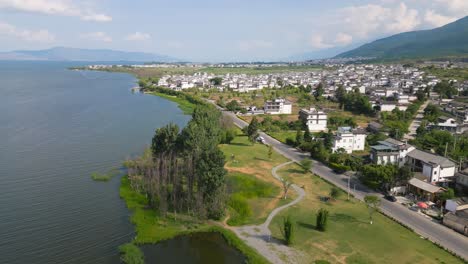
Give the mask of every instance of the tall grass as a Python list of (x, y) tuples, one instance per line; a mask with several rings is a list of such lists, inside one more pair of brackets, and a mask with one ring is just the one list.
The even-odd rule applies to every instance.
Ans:
[(125, 244), (120, 246), (119, 249), (121, 261), (126, 264), (144, 264), (144, 256), (140, 248), (135, 245), (132, 243), (127, 243)]

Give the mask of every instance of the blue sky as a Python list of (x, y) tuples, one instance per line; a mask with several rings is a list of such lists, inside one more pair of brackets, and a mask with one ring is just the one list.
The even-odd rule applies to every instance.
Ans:
[(37, 49), (61, 46), (84, 48), (106, 48), (131, 51), (143, 51), (162, 54), (184, 59), (198, 61), (245, 61), (287, 58), (292, 55), (310, 52), (324, 52), (329, 49), (344, 50), (381, 37), (410, 30), (434, 28), (468, 15), (468, 0), (408, 0), (404, 1), (386, 0), (369, 1), (361, 0), (329, 0), (325, 1), (311, 0), (197, 0), (176, 0), (170, 1), (148, 0), (0, 0), (0, 51), (6, 51), (20, 49)]

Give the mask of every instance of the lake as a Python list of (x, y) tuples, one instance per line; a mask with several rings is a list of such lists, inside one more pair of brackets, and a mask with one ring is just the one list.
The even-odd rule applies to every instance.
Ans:
[(71, 71), (65, 68), (79, 64), (51, 62), (0, 62), (0, 212), (0, 263), (119, 263), (118, 246), (131, 240), (134, 235), (133, 227), (129, 222), (129, 212), (118, 194), (119, 180), (118, 176), (109, 182), (94, 182), (89, 175), (94, 172), (104, 172), (118, 167), (125, 158), (140, 154), (150, 143), (155, 129), (171, 122), (184, 126), (189, 119), (174, 103), (154, 96), (130, 93), (130, 89), (136, 84), (135, 78), (126, 74)]

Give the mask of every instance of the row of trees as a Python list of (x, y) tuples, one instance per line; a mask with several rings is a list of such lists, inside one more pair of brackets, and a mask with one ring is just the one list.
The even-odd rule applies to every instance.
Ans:
[(413, 177), (413, 173), (410, 168), (406, 166), (400, 167), (393, 165), (385, 165), (369, 164), (363, 166), (361, 170), (361, 179), (363, 183), (370, 187), (375, 189), (380, 188), (388, 190), (400, 184), (404, 183)]
[(223, 137), (223, 131), (220, 120), (221, 114), (210, 105), (198, 105), (192, 115), (192, 119), (183, 130), (179, 130), (178, 126), (173, 124), (157, 129), (152, 141), (151, 154), (132, 161), (128, 162), (128, 173), (131, 184), (134, 189), (146, 194), (150, 206), (163, 214), (169, 211), (189, 213), (200, 218), (220, 219), (225, 209), (225, 178), (226, 172), (224, 168), (225, 158), (218, 146)]
[(367, 96), (362, 94), (357, 90), (347, 93), (343, 86), (339, 86), (336, 91), (335, 96), (339, 103), (341, 108), (343, 108), (348, 111), (352, 112), (356, 114), (362, 114), (370, 116), (374, 116), (375, 112)]

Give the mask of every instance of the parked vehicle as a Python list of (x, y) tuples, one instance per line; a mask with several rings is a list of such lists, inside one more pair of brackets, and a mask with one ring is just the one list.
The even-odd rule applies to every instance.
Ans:
[(398, 201), (397, 200), (396, 197), (392, 195), (385, 195), (385, 197), (383, 197), (389, 201), (394, 202)]

